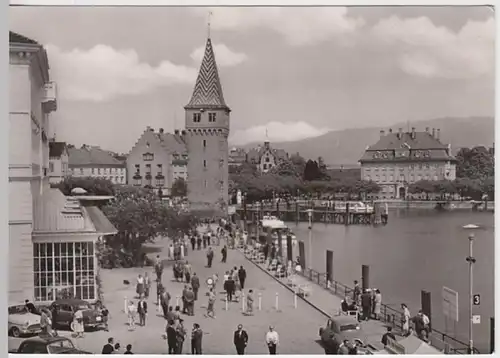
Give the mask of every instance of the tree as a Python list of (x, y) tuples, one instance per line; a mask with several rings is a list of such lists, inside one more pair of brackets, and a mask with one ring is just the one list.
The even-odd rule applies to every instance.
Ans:
[(297, 152), (289, 157), (290, 162), (292, 163), (295, 168), (296, 172), (301, 174), (301, 176), (304, 172), (306, 164), (306, 160)]
[(483, 146), (479, 146), (472, 148), (461, 148), (456, 156), (457, 162), (457, 177), (461, 178), (478, 179), (485, 179), (494, 176), (494, 156), (492, 155), (493, 151), (489, 150)]
[(429, 195), (430, 193), (434, 193), (436, 191), (436, 187), (434, 183), (430, 181), (426, 180), (421, 180), (411, 184), (408, 188), (409, 193), (414, 194), (425, 194), (427, 199), (429, 199)]
[(308, 160), (306, 163), (303, 176), (306, 181), (320, 180), (322, 176), (317, 162), (312, 160)]
[(172, 185), (171, 190), (171, 195), (174, 197), (185, 197), (187, 194), (187, 184), (184, 178), (180, 177), (176, 179), (175, 179)]
[(282, 160), (284, 161), (280, 161), (278, 165), (274, 166), (268, 173), (275, 174), (281, 176), (301, 177), (301, 172), (297, 170), (297, 168), (293, 163), (292, 161), (288, 160)]
[(71, 195), (72, 189), (77, 188), (81, 188), (87, 191), (88, 194), (94, 195), (113, 196), (115, 192), (115, 187), (111, 181), (107, 179), (90, 177), (66, 177), (61, 183), (54, 185), (62, 191), (64, 195)]
[(115, 235), (106, 237), (106, 243), (108, 255), (119, 253), (130, 256), (135, 267), (142, 262), (142, 245), (161, 236), (167, 236), (174, 239), (182, 236), (196, 227), (197, 221), (193, 215), (179, 211), (166, 205), (155, 195), (154, 191), (143, 188), (125, 186), (116, 189), (115, 198), (103, 207), (103, 212), (119, 232)]

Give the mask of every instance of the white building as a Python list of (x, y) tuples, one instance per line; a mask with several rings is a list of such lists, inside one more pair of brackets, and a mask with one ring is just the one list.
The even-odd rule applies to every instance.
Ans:
[(50, 80), (47, 54), (43, 46), (35, 41), (10, 31), (9, 36), (9, 134), (9, 146), (9, 286), (8, 290), (10, 302), (22, 302), (26, 299), (37, 301), (49, 302), (65, 291), (73, 296), (92, 300), (96, 298), (95, 274), (97, 269), (94, 242), (104, 235), (115, 233), (116, 230), (97, 207), (84, 207), (73, 198), (67, 198), (57, 189), (51, 189), (49, 183), (49, 134), (50, 113), (57, 109), (56, 86)]
[(127, 176), (126, 163), (115, 158), (107, 151), (95, 146), (85, 146), (85, 145), (80, 148), (68, 148), (69, 158), (69, 174), (73, 177), (87, 177), (102, 178), (110, 180), (114, 184), (127, 184)]
[(50, 184), (55, 184), (60, 183), (63, 179), (69, 175), (68, 160), (69, 160), (67, 148), (66, 143), (62, 142), (58, 142), (50, 141), (49, 144), (49, 180)]

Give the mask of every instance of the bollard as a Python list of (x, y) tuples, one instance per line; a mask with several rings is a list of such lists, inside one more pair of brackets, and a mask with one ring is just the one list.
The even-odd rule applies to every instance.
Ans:
[(258, 296), (258, 306), (259, 312), (262, 308), (262, 305), (261, 307), (262, 301), (262, 293), (259, 293)]
[(278, 310), (279, 308), (279, 295), (280, 294), (276, 293), (275, 305), (275, 309)]
[(160, 295), (158, 295), (158, 299), (157, 312), (160, 313), (162, 312), (161, 301)]
[(228, 299), (226, 295), (225, 302), (225, 310), (228, 311)]
[(295, 289), (294, 292), (294, 308), (297, 309), (297, 289)]
[(176, 296), (176, 307), (179, 306), (180, 300), (180, 296)]
[(127, 313), (128, 307), (128, 303), (127, 296), (124, 296), (124, 312)]
[(245, 297), (246, 296), (242, 295), (242, 311), (245, 312)]

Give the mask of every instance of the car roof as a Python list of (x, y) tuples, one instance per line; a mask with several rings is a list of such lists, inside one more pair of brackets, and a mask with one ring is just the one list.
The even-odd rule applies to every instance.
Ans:
[(28, 342), (43, 343), (51, 343), (56, 342), (69, 340), (68, 338), (64, 337), (51, 337), (53, 336), (42, 337), (38, 336), (38, 337), (29, 338), (24, 340), (22, 343)]
[(60, 304), (69, 304), (69, 305), (73, 304), (77, 304), (84, 303), (88, 304), (88, 302), (81, 299), (71, 298), (67, 299), (58, 299), (53, 302), (53, 303)]
[(358, 320), (353, 316), (342, 315), (344, 316), (340, 316), (332, 317), (331, 319), (334, 323), (343, 325), (344, 324), (359, 324)]

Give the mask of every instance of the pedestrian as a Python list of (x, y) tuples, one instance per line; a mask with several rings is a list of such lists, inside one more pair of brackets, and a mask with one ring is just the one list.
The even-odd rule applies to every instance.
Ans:
[(187, 260), (184, 265), (184, 273), (185, 281), (189, 284), (191, 281), (191, 266)]
[(378, 320), (380, 319), (381, 309), (382, 296), (380, 290), (378, 289), (375, 290), (374, 305), (374, 309), (373, 311), (375, 319)]
[(175, 324), (173, 320), (169, 320), (166, 329), (166, 333), (168, 348), (168, 354), (174, 354), (176, 353), (177, 341), (177, 334)]
[(149, 276), (147, 272), (145, 272), (144, 277), (144, 296), (146, 300), (147, 298), (148, 300), (150, 291), (151, 283)]
[(108, 338), (108, 343), (104, 345), (102, 350), (101, 354), (111, 354), (113, 353), (115, 349), (114, 348), (114, 338), (110, 337), (112, 338)]
[(174, 321), (178, 322), (180, 319), (181, 315), (180, 306), (175, 306), (175, 309), (173, 313), (174, 315)]
[(183, 325), (183, 321), (184, 320), (180, 319), (176, 327), (176, 335), (177, 343), (176, 347), (177, 349), (176, 353), (178, 354), (182, 354), (183, 349), (183, 345), (186, 335), (186, 331)]
[(42, 309), (41, 312), (40, 321), (41, 335), (51, 335), (51, 323), (52, 323), (48, 313), (47, 309)]
[(208, 235), (206, 232), (203, 236), (203, 248), (206, 249), (208, 245)]
[(193, 355), (197, 354), (201, 355), (202, 353), (202, 341), (203, 333), (198, 323), (193, 323), (193, 328), (191, 334), (191, 351)]
[(197, 244), (197, 249), (200, 250), (201, 250), (202, 240), (201, 236), (198, 233)]
[(246, 314), (251, 316), (252, 314), (253, 316), (253, 304), (254, 302), (253, 291), (254, 290), (250, 289), (246, 297)]
[(342, 355), (348, 355), (349, 353), (349, 340), (345, 339), (340, 345), (338, 349), (338, 350), (337, 354)]
[(227, 300), (228, 302), (232, 302), (233, 296), (233, 294), (235, 290), (235, 283), (231, 276), (230, 276), (223, 286), (225, 286), (224, 288), (226, 292)]
[(29, 313), (34, 314), (38, 314), (38, 311), (33, 303), (28, 299), (26, 299), (25, 302), (25, 306)]
[(186, 315), (187, 309), (186, 294), (188, 290), (188, 286), (186, 285), (185, 284), (182, 293), (182, 313)]
[(144, 299), (144, 297), (141, 297), (139, 301), (137, 306), (137, 310), (139, 317), (139, 324), (140, 326), (144, 326), (146, 325), (147, 309), (147, 303)]
[(140, 273), (137, 278), (136, 291), (136, 292), (138, 296), (139, 297), (144, 294), (145, 289), (144, 284), (144, 279), (142, 275)]
[(354, 280), (353, 298), (354, 302), (356, 302), (357, 305), (359, 305), (359, 300), (361, 293), (361, 288), (357, 280)]
[(388, 345), (389, 341), (389, 339), (393, 339), (391, 340), (396, 341), (396, 337), (395, 336), (392, 332), (392, 327), (388, 326), (387, 328), (387, 332), (382, 336), (381, 342), (384, 346), (384, 347)]
[(215, 315), (215, 311), (214, 306), (216, 298), (216, 296), (212, 288), (208, 293), (208, 301), (206, 317), (216, 318)]
[(410, 325), (409, 327), (410, 319), (411, 315), (409, 310), (406, 304), (402, 302), (401, 307), (403, 309), (402, 326), (404, 336), (408, 336), (410, 332), (409, 331)]
[(196, 300), (198, 299), (198, 291), (200, 287), (200, 283), (199, 278), (196, 274), (197, 273), (193, 273), (193, 275), (191, 279), (191, 287), (193, 288), (193, 292)]
[(187, 314), (190, 316), (194, 316), (194, 293), (191, 287), (188, 287), (188, 289), (185, 295), (185, 299), (187, 308)]
[(128, 317), (129, 329), (133, 330), (134, 328), (135, 330), (135, 324), (137, 309), (133, 301), (130, 301), (127, 309)]
[(109, 320), (110, 316), (109, 311), (104, 305), (101, 301), (100, 308), (100, 313), (102, 317), (102, 321), (104, 328), (104, 329), (107, 333), (109, 330)]
[(247, 332), (243, 329), (243, 325), (239, 324), (236, 331), (234, 333), (234, 337), (233, 341), (238, 355), (244, 355), (246, 346), (247, 346), (249, 337), (248, 336)]
[(210, 268), (211, 268), (212, 264), (213, 256), (214, 258), (214, 253), (211, 247), (208, 248), (207, 257), (207, 267)]
[(165, 318), (166, 318), (167, 322), (171, 321), (175, 321), (176, 315), (175, 317), (174, 311), (172, 306), (169, 306), (168, 309), (168, 311)]
[(238, 271), (238, 276), (241, 287), (241, 289), (244, 289), (244, 286), (246, 278), (246, 270), (242, 267), (244, 266), (240, 266), (240, 269)]
[(196, 244), (196, 237), (192, 234), (190, 239), (192, 250), (193, 251), (195, 250)]
[(73, 317), (73, 321), (71, 325), (71, 327), (75, 333), (75, 338), (83, 338), (84, 336), (84, 330), (83, 313), (81, 309), (79, 309), (74, 313)]
[(221, 250), (222, 259), (221, 260), (222, 263), (226, 263), (227, 257), (227, 247), (225, 244), (224, 246)]
[(165, 289), (167, 288), (163, 288), (161, 293), (160, 296), (160, 303), (162, 308), (163, 314), (164, 317), (167, 318), (168, 309), (171, 296), (167, 290)]
[(361, 303), (363, 314), (363, 320), (367, 321), (370, 319), (371, 313), (372, 299), (370, 291), (372, 290), (366, 288), (361, 296)]
[(123, 353), (126, 354), (133, 354), (132, 350), (132, 346), (131, 344), (127, 344), (126, 349), (127, 350)]
[(276, 350), (279, 343), (279, 336), (277, 332), (275, 331), (273, 326), (269, 326), (269, 330), (266, 334), (266, 343), (268, 347), (270, 356), (271, 355), (276, 355)]
[(174, 248), (173, 244), (170, 244), (168, 251), (168, 256), (169, 260), (173, 260), (174, 258)]

